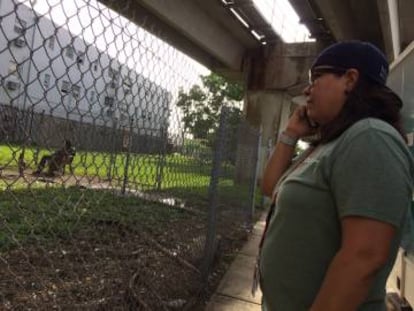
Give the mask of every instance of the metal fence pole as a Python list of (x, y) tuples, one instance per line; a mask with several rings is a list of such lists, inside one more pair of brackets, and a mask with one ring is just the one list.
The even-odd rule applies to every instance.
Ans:
[(215, 148), (213, 158), (213, 162), (209, 187), (208, 197), (209, 207), (206, 240), (204, 254), (205, 262), (202, 271), (203, 279), (206, 283), (210, 270), (216, 249), (216, 234), (217, 220), (218, 194), (218, 187), (221, 170), (221, 165), (226, 134), (228, 114), (229, 110), (226, 106), (222, 106), (218, 130), (215, 143)]
[(161, 131), (162, 143), (162, 144), (160, 152), (159, 159), (157, 167), (157, 178), (156, 176), (157, 190), (160, 191), (162, 187), (162, 185), (163, 173), (166, 160), (166, 153), (167, 141), (168, 135), (166, 135), (164, 128), (161, 128), (160, 133)]
[(130, 120), (130, 125), (128, 141), (128, 145), (126, 157), (125, 161), (124, 174), (123, 182), (121, 192), (124, 195), (126, 191), (126, 189), (128, 182), (128, 173), (130, 161), (130, 156), (132, 144), (133, 126), (134, 118), (131, 117)]
[[(33, 157), (33, 161), (36, 166), (38, 165), (39, 155), (40, 151), (40, 147), (39, 145), (41, 144), (39, 136), (36, 137), (36, 142)], [(45, 110), (43, 109), (39, 117), (39, 119), (36, 126), (37, 126), (37, 132), (40, 132), (40, 126), (43, 124), (44, 120)], [(39, 133), (36, 133), (36, 135), (39, 135)]]
[(250, 230), (252, 230), (254, 218), (255, 210), (255, 197), (257, 186), (257, 180), (259, 172), (259, 163), (261, 147), (262, 135), (261, 129), (260, 131), (253, 133), (258, 136), (257, 137), (256, 149), (254, 154), (255, 170), (252, 180), (250, 181), (249, 194), (250, 204), (248, 204), (247, 217), (246, 221), (247, 219), (246, 227)]
[(117, 124), (115, 119), (113, 119), (112, 122), (112, 149), (110, 155), (110, 160), (107, 176), (108, 181), (111, 181), (113, 176), (113, 172), (116, 160), (116, 132)]

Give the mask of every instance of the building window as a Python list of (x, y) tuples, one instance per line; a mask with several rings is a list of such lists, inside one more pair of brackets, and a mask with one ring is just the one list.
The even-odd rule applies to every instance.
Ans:
[(55, 37), (51, 36), (53, 37), (50, 37), (48, 41), (48, 45), (49, 49), (54, 50), (55, 44)]
[(114, 112), (113, 110), (109, 108), (109, 109), (106, 110), (106, 116), (108, 117), (112, 117)]
[(90, 92), (90, 102), (93, 103), (95, 102), (95, 92), (96, 91), (92, 90)]
[(74, 85), (72, 87), (72, 93), (74, 98), (79, 99), (81, 90), (80, 86)]
[(15, 46), (18, 47), (24, 47), (26, 44), (25, 39), (23, 37), (19, 37), (13, 40)]
[(78, 64), (81, 65), (85, 64), (84, 63), (85, 56), (82, 54), (78, 54), (77, 59), (76, 59)]
[(75, 51), (74, 53), (74, 48), (72, 46), (68, 46), (67, 48), (66, 46), (66, 56), (71, 59), (74, 59)]
[(61, 91), (64, 93), (68, 93), (70, 90), (70, 84), (69, 82), (64, 80), (65, 81), (62, 81)]
[(16, 33), (23, 34), (25, 33), (26, 25), (27, 27), (27, 22), (19, 18), (16, 18), (14, 28), (14, 30)]
[(114, 114), (114, 110), (111, 108), (101, 108), (101, 113), (103, 117), (107, 118), (111, 118)]
[(18, 68), (19, 70), (17, 63), (14, 61), (10, 61), (8, 71), (9, 75), (13, 75), (17, 76), (18, 72)]
[(109, 85), (110, 85), (111, 88), (116, 88), (117, 86), (117, 81), (116, 80), (112, 80)]
[(6, 87), (10, 90), (12, 90), (13, 91), (18, 89), (20, 85), (20, 83), (12, 81), (7, 81)]
[(104, 101), (104, 105), (108, 107), (113, 107), (114, 102), (114, 98), (112, 97), (110, 97), (106, 96)]
[(49, 88), (50, 84), (50, 78), (51, 78), (50, 74), (46, 74), (45, 73), (44, 78), (43, 84), (45, 88)]
[(116, 69), (110, 68), (108, 70), (108, 76), (114, 80), (117, 79), (118, 75), (118, 71), (114, 70)]

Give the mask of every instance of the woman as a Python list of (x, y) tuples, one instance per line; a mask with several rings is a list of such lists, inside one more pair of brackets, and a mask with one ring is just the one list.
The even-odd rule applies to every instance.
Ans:
[[(385, 284), (396, 257), (412, 196), (413, 163), (401, 124), (400, 109), (403, 103), (385, 84), (388, 73), (388, 64), (384, 55), (373, 44), (357, 41), (336, 43), (323, 51), (317, 58), (310, 71), (310, 84), (304, 91), (307, 101), (306, 106), (298, 108), (291, 117), (285, 130), (281, 135), (264, 173), (262, 187), (263, 192), (270, 196), (276, 187), (276, 208), (269, 221), (261, 249), (260, 266), (264, 310), (277, 311), (299, 311), (303, 310), (320, 311), (385, 311)], [(319, 139), (291, 166), (291, 161), (297, 139), (317, 133)], [(310, 120), (317, 124), (317, 129), (310, 126)]]

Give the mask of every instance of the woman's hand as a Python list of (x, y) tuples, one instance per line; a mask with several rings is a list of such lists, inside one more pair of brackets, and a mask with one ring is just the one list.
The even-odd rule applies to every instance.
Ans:
[(306, 115), (306, 106), (299, 106), (293, 113), (290, 118), (286, 127), (285, 132), (290, 136), (298, 139), (307, 136), (315, 134), (317, 128), (311, 127)]

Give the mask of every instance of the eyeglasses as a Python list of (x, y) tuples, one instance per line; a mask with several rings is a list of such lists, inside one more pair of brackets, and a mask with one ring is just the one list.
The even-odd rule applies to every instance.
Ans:
[(314, 84), (316, 80), (326, 74), (333, 74), (338, 76), (342, 76), (346, 73), (347, 69), (340, 68), (328, 66), (321, 66), (309, 71), (309, 84), (312, 85)]

